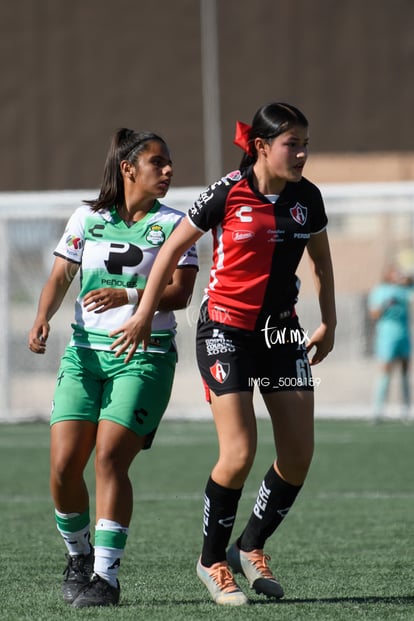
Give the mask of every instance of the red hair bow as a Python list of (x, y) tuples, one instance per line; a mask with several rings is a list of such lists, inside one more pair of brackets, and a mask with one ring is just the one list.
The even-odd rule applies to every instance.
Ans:
[(233, 143), (238, 146), (249, 155), (252, 155), (252, 149), (250, 141), (250, 134), (251, 126), (242, 122), (238, 121), (236, 123), (236, 131)]

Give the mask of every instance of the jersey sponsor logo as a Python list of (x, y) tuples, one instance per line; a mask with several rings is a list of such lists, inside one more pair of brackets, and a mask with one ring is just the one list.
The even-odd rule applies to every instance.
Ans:
[(290, 209), (290, 212), (293, 219), (299, 224), (303, 226), (306, 222), (307, 218), (307, 207), (302, 206), (300, 203), (296, 203), (296, 205)]
[(210, 368), (210, 372), (212, 376), (218, 383), (223, 384), (229, 376), (230, 372), (230, 363), (223, 363), (217, 360)]
[(276, 230), (272, 229), (268, 229), (267, 231), (268, 237), (269, 235), (268, 242), (273, 243), (280, 242), (284, 241), (285, 230), (279, 229)]
[(198, 200), (193, 206), (189, 208), (188, 213), (188, 215), (190, 218), (191, 219), (195, 217), (200, 213), (202, 205)]
[(215, 327), (213, 330), (212, 338), (206, 340), (206, 345), (207, 355), (217, 355), (221, 353), (233, 352), (235, 351), (235, 347), (231, 339), (225, 338), (224, 333)]
[(146, 236), (146, 240), (151, 244), (155, 246), (159, 246), (163, 244), (165, 240), (165, 234), (162, 228), (159, 224), (153, 224), (150, 228)]
[(254, 238), (255, 234), (253, 231), (243, 230), (237, 230), (232, 233), (232, 238), (234, 242), (236, 242), (241, 243), (246, 242)]
[(143, 252), (139, 247), (128, 243), (114, 243), (116, 242), (110, 244), (110, 251), (107, 259), (103, 261), (109, 274), (122, 275), (123, 273), (123, 267), (136, 267), (143, 261)]
[(228, 179), (235, 182), (240, 180), (242, 177), (241, 173), (238, 169), (227, 174), (226, 177)]
[(213, 197), (213, 193), (212, 192), (208, 192), (208, 189), (200, 193), (198, 198), (195, 202), (193, 206), (189, 209), (189, 212), (190, 216), (196, 216), (201, 211), (202, 207), (208, 203)]
[(120, 287), (135, 288), (137, 285), (137, 281), (136, 279), (129, 281), (125, 282), (125, 280), (123, 279), (111, 278), (101, 278), (101, 283), (103, 287), (110, 287), (115, 288)]
[(240, 220), (242, 222), (252, 222), (253, 220), (252, 216), (248, 215), (244, 215), (253, 211), (253, 208), (250, 206), (242, 206), (236, 211), (236, 215)]
[(80, 238), (73, 235), (69, 235), (68, 237), (67, 235), (65, 242), (68, 249), (80, 250), (82, 248), (83, 244), (83, 240)]

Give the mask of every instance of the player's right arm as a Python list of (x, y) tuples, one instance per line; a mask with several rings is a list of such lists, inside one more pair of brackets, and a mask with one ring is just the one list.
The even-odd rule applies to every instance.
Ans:
[(37, 314), (34, 323), (30, 332), (28, 345), (30, 350), (35, 353), (45, 353), (46, 343), (50, 330), (49, 321), (58, 310), (64, 298), (69, 287), (79, 268), (79, 264), (67, 260), (59, 256), (56, 256), (51, 272), (41, 292), (39, 300)]

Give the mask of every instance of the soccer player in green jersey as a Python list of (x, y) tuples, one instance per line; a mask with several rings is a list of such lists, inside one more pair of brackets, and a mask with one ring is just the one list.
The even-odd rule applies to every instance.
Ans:
[[(117, 131), (113, 137), (105, 164), (102, 186), (97, 199), (87, 201), (73, 213), (55, 250), (55, 260), (49, 277), (41, 292), (37, 314), (29, 336), (29, 350), (39, 354), (45, 353), (50, 329), (50, 321), (61, 305), (69, 286), (80, 268), (80, 291), (76, 301), (72, 336), (63, 355), (57, 377), (51, 416), (51, 459), (50, 488), (55, 507), (56, 525), (66, 545), (68, 562), (63, 583), (63, 599), (75, 608), (118, 604), (120, 592), (118, 573), (127, 539), (133, 504), (133, 490), (128, 474), (131, 463), (141, 450), (149, 449), (170, 397), (177, 357), (174, 340), (176, 326), (174, 310), (185, 307), (190, 301), (198, 267), (195, 247), (189, 248), (182, 256), (162, 296), (152, 325), (151, 342), (145, 351), (137, 349), (128, 365), (110, 348), (114, 340), (108, 333), (135, 313), (152, 266), (159, 250), (183, 217), (182, 213), (159, 202), (168, 191), (173, 173), (172, 161), (167, 144), (160, 136), (150, 132), (138, 132), (125, 128)], [(90, 510), (89, 495), (83, 473), (94, 448), (96, 483), (96, 520), (94, 546), (90, 543)]]

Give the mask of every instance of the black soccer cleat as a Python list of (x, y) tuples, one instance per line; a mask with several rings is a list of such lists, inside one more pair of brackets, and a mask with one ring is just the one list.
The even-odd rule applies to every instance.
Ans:
[(117, 580), (117, 587), (112, 586), (98, 575), (94, 574), (89, 583), (83, 587), (76, 598), (72, 603), (72, 607), (76, 608), (91, 607), (105, 606), (105, 607), (117, 605), (119, 603), (120, 593), (120, 586)]
[(70, 604), (74, 601), (82, 588), (89, 583), (93, 572), (94, 560), (94, 551), (92, 547), (90, 553), (86, 555), (75, 555), (73, 556), (67, 555), (68, 563), (63, 573), (65, 577), (63, 581), (62, 588), (63, 597), (64, 601)]

